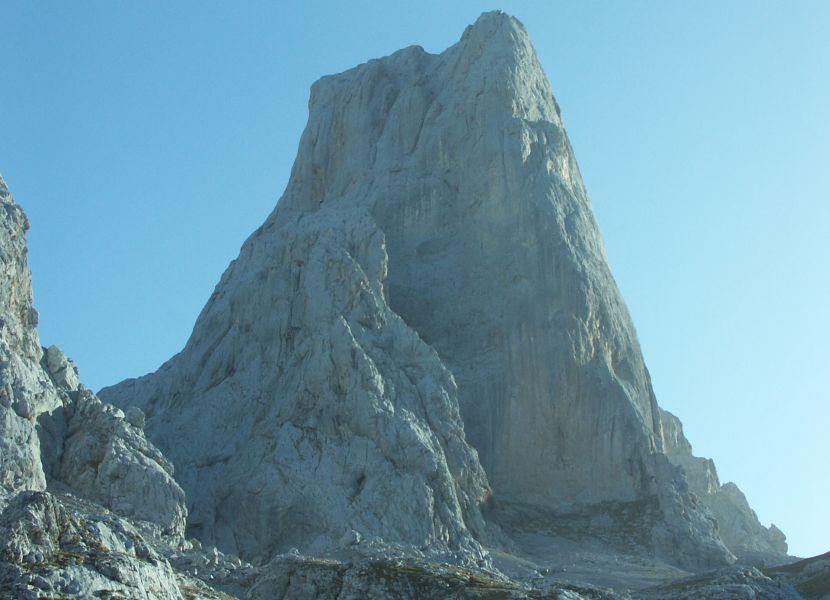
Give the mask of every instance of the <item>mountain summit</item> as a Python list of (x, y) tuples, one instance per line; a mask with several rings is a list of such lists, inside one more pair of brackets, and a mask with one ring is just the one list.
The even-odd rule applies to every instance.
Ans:
[(571, 536), (598, 539), (690, 569), (728, 564), (744, 549), (719, 533), (718, 519), (727, 514), (764, 542), (747, 546), (775, 557), (783, 552), (779, 532), (764, 529), (747, 506), (733, 512), (735, 494), (704, 495), (688, 482), (694, 457), (666, 438), (669, 419), (658, 407), (630, 317), (608, 267), (604, 248), (552, 90), (523, 25), (501, 12), (484, 13), (456, 44), (437, 56), (414, 46), (319, 81), (312, 86), (308, 120), (287, 188), (272, 214), (247, 240), (205, 306), (184, 349), (154, 373), (101, 391), (101, 398), (123, 407), (138, 406), (147, 414), (147, 435), (172, 459), (188, 500), (190, 533), (251, 560), (294, 548), (317, 553), (336, 553), (366, 545), (468, 563), (487, 564), (486, 546), (521, 544), (520, 524), (533, 521), (543, 528), (569, 522)]

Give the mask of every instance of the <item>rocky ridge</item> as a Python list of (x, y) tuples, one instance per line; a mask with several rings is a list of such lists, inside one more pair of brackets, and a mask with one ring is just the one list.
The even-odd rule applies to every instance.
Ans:
[(79, 382), (78, 368), (56, 347), (41, 348), (36, 328), (37, 314), (32, 305), (31, 274), (28, 267), (25, 233), (30, 225), (22, 210), (15, 204), (4, 181), (0, 177), (0, 421), (0, 597), (20, 599), (54, 597), (96, 598), (107, 592), (113, 597), (181, 599), (180, 587), (190, 579), (175, 572), (154, 544), (165, 547), (184, 543), (183, 534), (187, 515), (183, 491), (173, 478), (172, 464), (145, 438), (138, 419), (127, 421), (121, 409), (104, 404)]
[[(358, 533), (473, 562), (484, 559), (476, 545), (488, 538), (478, 514), (492, 487), (496, 503), (537, 506), (555, 516), (592, 510), (600, 520), (613, 507), (643, 507), (643, 550), (686, 568), (704, 568), (734, 562), (707, 507), (689, 488), (682, 471), (664, 453), (661, 417), (630, 318), (609, 270), (599, 232), (552, 92), (523, 26), (503, 13), (484, 13), (454, 46), (435, 56), (415, 46), (321, 80), (312, 86), (308, 121), (286, 191), (265, 223), (248, 239), (206, 305), (185, 348), (155, 373), (100, 391), (103, 398), (122, 407), (137, 405), (146, 412), (148, 434), (173, 460), (190, 499), (191, 531), (228, 551), (261, 558), (292, 545), (311, 553), (335, 551)], [(382, 491), (374, 485), (373, 472), (390, 485)], [(398, 482), (401, 464), (415, 481)]]
[(465, 442), (454, 380), (433, 351), (388, 306), (384, 288), (387, 266), (384, 237), (368, 215), (334, 206), (320, 211), (312, 219), (299, 214), (277, 235), (253, 235), (226, 273), (201, 315), (185, 350), (163, 366), (156, 376), (139, 379), (101, 393), (116, 404), (136, 403), (144, 410), (153, 439), (173, 460), (191, 503), (190, 533), (225, 550), (264, 561), (295, 546), (314, 554), (354, 545), (364, 538), (409, 545), (440, 556), (475, 562), (485, 557), (477, 539), (485, 527), (479, 509), (490, 490), (474, 450)]
[(105, 405), (79, 382), (77, 367), (57, 347), (41, 348), (36, 330), (37, 314), (32, 305), (31, 276), (27, 263), (25, 236), (29, 221), (13, 200), (4, 182), (0, 178), (0, 200), (2, 223), (0, 258), (3, 274), (3, 287), (0, 299), (0, 463), (2, 470), (0, 509), (17, 493), (23, 491), (43, 491), (49, 486), (57, 486), (98, 501), (123, 515), (145, 521), (165, 535), (182, 537), (186, 518), (183, 492), (172, 477), (173, 467), (145, 438), (142, 430), (124, 421), (124, 412), (113, 406)]
[(682, 424), (678, 418), (669, 412), (661, 409), (661, 418), (663, 425), (665, 452), (671, 462), (683, 470), (690, 488), (701, 500), (718, 522), (719, 534), (731, 551), (741, 560), (748, 563), (773, 564), (780, 562), (787, 553), (786, 536), (773, 523), (769, 528), (761, 524), (742, 491), (732, 482), (721, 484), (713, 460), (693, 456), (691, 445), (684, 435)]
[[(775, 569), (732, 567), (692, 577), (660, 560), (698, 570), (730, 561), (783, 556), (783, 535), (760, 525), (737, 487), (720, 485), (713, 465), (693, 456), (678, 421), (657, 407), (627, 312), (605, 264), (604, 250), (551, 92), (521, 24), (501, 13), (487, 13), (447, 52), (433, 57), (414, 47), (315, 84), (309, 121), (286, 194), (271, 217), (246, 242), (201, 314), (186, 348), (155, 373), (101, 393), (123, 408), (103, 403), (81, 384), (77, 367), (57, 348), (39, 346), (26, 253), (27, 220), (1, 180), (0, 270), (0, 594), (16, 598), (74, 597), (199, 598), (692, 598), (822, 598), (829, 570), (823, 557)], [(636, 565), (645, 576), (631, 593), (631, 578), (606, 578), (617, 591), (589, 585), (614, 568), (626, 572)], [(588, 580), (561, 567), (568, 556), (583, 562)], [(522, 315), (487, 312), (515, 306)], [(573, 419), (573, 431), (560, 431), (563, 418)]]

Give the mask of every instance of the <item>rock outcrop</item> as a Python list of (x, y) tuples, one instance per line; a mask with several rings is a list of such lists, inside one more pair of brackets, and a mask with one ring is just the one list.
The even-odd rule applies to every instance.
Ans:
[(734, 559), (718, 538), (711, 516), (686, 488), (682, 475), (663, 455), (660, 415), (630, 318), (607, 265), (605, 252), (554, 97), (524, 28), (514, 19), (498, 12), (483, 14), (458, 43), (438, 56), (413, 47), (321, 80), (312, 87), (309, 118), (286, 191), (272, 214), (245, 244), (205, 307), (184, 350), (153, 374), (101, 391), (102, 398), (124, 407), (134, 404), (145, 410), (149, 435), (173, 460), (190, 499), (192, 531), (249, 556), (277, 551), (290, 544), (312, 552), (328, 546), (349, 530), (420, 546), (470, 548), (481, 529), (477, 506), (489, 495), (485, 472), (499, 502), (531, 503), (562, 514), (592, 505), (602, 512), (610, 505), (657, 505), (647, 529), (652, 551), (690, 567), (725, 564)]
[(636, 596), (641, 600), (688, 600), (692, 599), (723, 600), (765, 599), (776, 600), (800, 600), (801, 596), (789, 582), (782, 578), (772, 578), (753, 567), (733, 567), (708, 573), (639, 592)]
[(318, 559), (296, 555), (276, 556), (266, 567), (249, 593), (250, 600), (304, 600), (310, 598), (346, 600), (443, 600), (449, 598), (460, 600), (565, 600), (625, 600), (610, 590), (559, 584), (549, 585), (542, 589), (534, 589), (490, 574), (457, 567), (453, 565), (439, 564), (413, 560), (383, 559), (364, 560), (347, 563), (335, 560)]
[(4, 182), (0, 178), (0, 198), (3, 220), (0, 235), (0, 257), (3, 273), (0, 309), (0, 435), (3, 493), (7, 497), (21, 491), (43, 491), (49, 484), (72, 490), (82, 497), (98, 502), (121, 515), (155, 523), (167, 534), (182, 537), (186, 518), (183, 492), (172, 476), (172, 465), (146, 440), (142, 431), (126, 422), (122, 410), (104, 404), (80, 383), (77, 366), (56, 347), (41, 348), (36, 329), (25, 238), (28, 222), (22, 211), (13, 201)]
[(280, 225), (267, 224), (246, 242), (239, 257), (228, 269), (199, 318), (186, 348), (154, 374), (101, 393), (119, 405), (138, 404), (146, 415), (148, 432), (174, 463), (191, 505), (190, 532), (204, 541), (251, 558), (267, 559), (275, 553), (297, 547), (309, 552), (324, 552), (374, 538), (476, 562), (484, 556), (475, 538), (484, 527), (479, 507), (490, 491), (474, 450), (466, 444), (453, 379), (434, 351), (388, 307), (386, 291), (387, 261), (384, 236), (369, 215), (347, 207), (331, 206), (312, 215), (289, 214)]
[(75, 398), (50, 414), (42, 415), (39, 421), (44, 465), (48, 479), (81, 497), (100, 503), (119, 515), (157, 525), (161, 534), (181, 538), (184, 534), (187, 515), (184, 492), (173, 478), (173, 466), (144, 436), (142, 430), (128, 421), (121, 409), (101, 403), (89, 390), (82, 387), (75, 392)]
[(181, 599), (183, 586), (206, 591), (197, 597), (213, 597), (209, 587), (175, 571), (154, 546), (182, 543), (186, 516), (183, 491), (172, 477), (172, 466), (117, 407), (106, 405), (80, 383), (77, 366), (55, 346), (43, 350), (36, 331), (37, 314), (32, 305), (31, 274), (28, 267), (25, 235), (29, 223), (0, 177), (0, 349), (0, 598), (76, 597), (80, 598), (117, 597)]
[[(500, 12), (484, 14), (451, 49), (434, 56), (415, 46), (319, 81), (312, 88), (309, 119), (286, 192), (264, 224), (247, 240), (205, 306), (184, 349), (156, 372), (101, 391), (107, 405), (81, 384), (77, 366), (56, 347), (40, 347), (25, 246), (26, 219), (0, 178), (0, 595), (16, 597), (261, 598), (667, 598), (691, 597), (799, 599), (797, 590), (825, 593), (827, 557), (766, 573), (738, 566), (678, 582), (682, 570), (779, 559), (787, 552), (782, 533), (762, 526), (736, 485), (720, 484), (712, 461), (695, 457), (677, 419), (658, 407), (630, 318), (608, 268), (603, 245), (550, 87), (521, 24)], [(587, 586), (583, 569), (568, 580), (562, 555), (607, 566), (605, 582), (638, 581), (643, 590), (630, 595)]]
[(61, 403), (53, 389), (48, 375), (39, 365), (42, 351), (36, 331), (37, 314), (32, 305), (31, 273), (28, 268), (25, 234), (29, 227), (25, 214), (14, 202), (4, 181), (0, 177), (0, 510), (9, 496), (24, 490), (45, 490), (46, 480), (40, 460), (40, 444), (36, 429), (36, 417), (42, 413), (57, 408)]
[(796, 591), (808, 600), (830, 600), (830, 552), (789, 564), (765, 569), (765, 575), (794, 587)]
[(682, 424), (676, 416), (661, 408), (665, 452), (671, 462), (683, 469), (691, 491), (699, 497), (718, 522), (720, 536), (731, 551), (740, 559), (752, 563), (774, 563), (787, 557), (786, 537), (773, 523), (769, 528), (761, 524), (742, 491), (732, 482), (721, 484), (713, 460), (693, 455), (691, 445), (685, 436)]
[(102, 514), (95, 510), (86, 511), (73, 506), (74, 502), (46, 492), (24, 492), (17, 495), (0, 517), (0, 590), (21, 599), (49, 597), (97, 598), (104, 597), (126, 597), (150, 600), (180, 600), (179, 581), (170, 564), (150, 546), (130, 523), (111, 514)]

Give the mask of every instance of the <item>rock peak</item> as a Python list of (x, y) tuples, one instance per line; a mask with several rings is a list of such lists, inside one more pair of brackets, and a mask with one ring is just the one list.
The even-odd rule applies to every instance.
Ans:
[(471, 36), (480, 35), (493, 36), (514, 33), (518, 33), (527, 38), (526, 30), (519, 20), (512, 16), (500, 10), (483, 12), (473, 24), (469, 25), (465, 30), (462, 36), (462, 40)]
[[(100, 392), (105, 399), (145, 409), (149, 436), (170, 454), (192, 503), (190, 531), (222, 548), (264, 558), (293, 546), (305, 551), (340, 551), (354, 529), (362, 537), (452, 554), (461, 562), (479, 560), (483, 517), (479, 506), (493, 494), (498, 506), (541, 507), (548, 520), (566, 512), (603, 515), (637, 512), (646, 551), (692, 569), (725, 564), (735, 558), (718, 536), (716, 523), (689, 492), (680, 469), (664, 453), (661, 417), (632, 322), (609, 269), (600, 235), (551, 88), (525, 29), (517, 19), (498, 11), (483, 13), (454, 46), (434, 56), (413, 48), (322, 79), (313, 88), (308, 121), (286, 191), (270, 218), (248, 240), (200, 316), (186, 349), (157, 372)], [(229, 441), (226, 423), (234, 423), (236, 436)]]
[(464, 47), (470, 47), (480, 50), (482, 54), (498, 53), (518, 58), (529, 55), (535, 55), (530, 39), (523, 25), (515, 18), (501, 11), (489, 11), (481, 14), (477, 20), (466, 28), (458, 45)]

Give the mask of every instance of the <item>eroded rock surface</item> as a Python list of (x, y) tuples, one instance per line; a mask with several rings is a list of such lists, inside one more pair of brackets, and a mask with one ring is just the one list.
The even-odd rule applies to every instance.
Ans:
[(0, 177), (0, 510), (9, 496), (24, 490), (44, 490), (47, 484), (40, 459), (40, 444), (36, 429), (36, 419), (41, 413), (55, 409), (61, 404), (53, 389), (49, 376), (39, 367), (42, 351), (36, 331), (37, 314), (32, 305), (31, 273), (28, 268), (25, 234), (29, 226), (26, 216), (14, 202), (4, 181)]
[(640, 592), (635, 596), (642, 600), (694, 600), (698, 599), (715, 600), (748, 600), (752, 599), (775, 600), (799, 600), (801, 597), (792, 585), (782, 580), (770, 578), (754, 567), (732, 567), (686, 579)]
[(2, 497), (8, 498), (21, 491), (44, 490), (48, 483), (72, 490), (81, 496), (95, 501), (124, 516), (133, 517), (157, 524), (167, 535), (182, 536), (186, 517), (183, 492), (172, 477), (172, 465), (146, 440), (142, 431), (126, 422), (122, 410), (104, 404), (80, 383), (77, 366), (56, 347), (41, 348), (36, 328), (25, 237), (28, 222), (23, 212), (14, 202), (4, 182), (0, 178), (0, 201), (2, 205), (2, 229), (0, 233), (0, 258), (3, 274), (0, 304), (0, 456)]
[(387, 259), (384, 236), (369, 215), (350, 208), (332, 206), (310, 215), (289, 215), (282, 224), (267, 224), (248, 240), (200, 316), (187, 347), (157, 373), (102, 392), (109, 400), (124, 405), (135, 403), (143, 409), (152, 438), (176, 464), (176, 472), (189, 496), (191, 533), (226, 550), (266, 560), (274, 553), (297, 547), (309, 552), (323, 552), (375, 537), (473, 561), (484, 558), (475, 536), (484, 526), (478, 507), (490, 492), (475, 452), (465, 443), (454, 380), (431, 348), (388, 307), (386, 296)]
[(180, 600), (179, 580), (167, 561), (149, 545), (130, 523), (111, 514), (91, 513), (79, 508), (74, 502), (47, 492), (24, 492), (17, 495), (0, 519), (0, 589), (20, 599), (47, 597), (100, 598), (107, 591), (110, 595), (151, 600)]
[(144, 536), (161, 545), (181, 542), (186, 518), (184, 494), (172, 476), (172, 466), (146, 438), (140, 428), (125, 420), (121, 409), (104, 404), (80, 383), (77, 366), (56, 347), (42, 348), (37, 335), (25, 236), (29, 223), (0, 177), (0, 408), (0, 597), (28, 599), (54, 597), (92, 598), (121, 597), (156, 599), (183, 599), (180, 586), (191, 586), (199, 592), (189, 597), (217, 597), (209, 587), (175, 571)]
[[(694, 457), (677, 420), (658, 408), (629, 315), (607, 266), (602, 242), (550, 87), (521, 24), (502, 13), (485, 13), (449, 50), (435, 56), (413, 47), (320, 81), (312, 89), (309, 120), (286, 192), (272, 215), (245, 243), (206, 305), (185, 348), (155, 373), (102, 391), (103, 403), (81, 384), (77, 366), (56, 347), (42, 349), (37, 336), (25, 242), (27, 222), (0, 178), (0, 593), (15, 597), (260, 598), (506, 598), (608, 599), (757, 598), (792, 600), (826, 590), (827, 561), (818, 559), (783, 572), (737, 567), (683, 580), (682, 569), (703, 570), (742, 558), (780, 556), (787, 550), (781, 532), (761, 526), (737, 486), (720, 484), (712, 462)], [(672, 578), (674, 583), (626, 593), (589, 586), (591, 573), (603, 568), (615, 588), (630, 565), (641, 588)], [(581, 560), (583, 570), (566, 576), (565, 560)], [(183, 538), (187, 513), (183, 488), (188, 492), (190, 541)], [(491, 558), (515, 579), (492, 569)]]
[(672, 463), (682, 468), (691, 489), (701, 500), (717, 520), (719, 534), (729, 549), (742, 560), (759, 564), (780, 562), (787, 557), (786, 537), (774, 524), (767, 528), (761, 524), (742, 491), (732, 482), (721, 484), (713, 460), (693, 455), (691, 445), (685, 436), (681, 422), (675, 415), (661, 409), (661, 418), (663, 422), (664, 444), (666, 454)]
[(765, 569), (765, 574), (774, 579), (793, 586), (803, 597), (809, 600), (830, 600), (830, 552), (824, 554), (785, 565)]
[(414, 560), (388, 559), (363, 560), (346, 563), (335, 560), (316, 559), (297, 555), (282, 555), (276, 557), (267, 565), (249, 595), (249, 600), (298, 600), (312, 598), (323, 600), (361, 600), (368, 597), (377, 600), (499, 600), (507, 598), (515, 600), (627, 600), (625, 596), (590, 586), (579, 587), (566, 584), (551, 584), (542, 589), (533, 589), (491, 574), (447, 565)]
[[(524, 28), (515, 19), (497, 12), (483, 14), (456, 45), (435, 56), (415, 46), (319, 81), (312, 87), (308, 121), (287, 188), (272, 216), (249, 239), (208, 302), (185, 349), (155, 373), (102, 391), (103, 398), (125, 407), (134, 403), (147, 412), (147, 432), (173, 460), (191, 499), (192, 530), (248, 556), (282, 549), (262, 532), (308, 551), (330, 546), (345, 528), (419, 546), (467, 548), (479, 533), (477, 506), (488, 494), (483, 471), (501, 501), (537, 504), (558, 513), (617, 503), (657, 502), (647, 534), (652, 551), (694, 569), (735, 559), (720, 540), (708, 511), (690, 494), (680, 473), (663, 456), (660, 415), (630, 318), (608, 268), (605, 253), (556, 102)], [(393, 485), (378, 494), (372, 474)], [(405, 513), (420, 526), (400, 525)]]
[(118, 514), (158, 525), (162, 534), (180, 538), (184, 535), (187, 515), (184, 492), (173, 478), (173, 465), (144, 436), (142, 430), (126, 420), (124, 413), (116, 407), (103, 404), (88, 389), (82, 388), (73, 394), (74, 398), (59, 410), (40, 418), (42, 436), (49, 435), (62, 441), (59, 447), (56, 443), (44, 457), (44, 464), (49, 466), (48, 476), (80, 496), (102, 504)]

